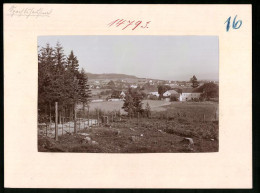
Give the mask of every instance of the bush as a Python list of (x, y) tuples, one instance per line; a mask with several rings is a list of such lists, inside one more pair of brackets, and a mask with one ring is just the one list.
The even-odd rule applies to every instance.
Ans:
[(193, 100), (194, 102), (198, 102), (201, 101), (197, 98), (194, 98)]
[(171, 103), (173, 101), (178, 101), (178, 99), (175, 95), (171, 95), (170, 98)]
[(209, 101), (215, 102), (219, 102), (219, 99), (217, 98), (210, 98)]
[(158, 97), (154, 95), (150, 95), (149, 98), (151, 100), (158, 100), (159, 98)]

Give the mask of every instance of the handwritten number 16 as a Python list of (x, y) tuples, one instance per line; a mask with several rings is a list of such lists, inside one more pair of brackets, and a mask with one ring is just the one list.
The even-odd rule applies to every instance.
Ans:
[[(242, 20), (240, 20), (236, 21), (237, 15), (236, 15), (233, 21), (232, 28), (235, 29), (239, 29), (240, 28), (242, 24)], [(226, 30), (228, 32), (230, 28), (230, 24), (231, 16), (226, 20), (227, 21), (223, 24), (227, 23)]]

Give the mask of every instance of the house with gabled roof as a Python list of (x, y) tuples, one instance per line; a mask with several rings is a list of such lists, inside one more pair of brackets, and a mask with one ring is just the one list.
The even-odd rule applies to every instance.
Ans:
[(195, 90), (192, 88), (183, 88), (182, 91), (181, 95), (180, 93), (179, 101), (188, 101), (196, 99), (199, 99), (200, 98), (202, 93), (200, 92), (193, 91)]
[(163, 97), (169, 97), (173, 95), (178, 96), (179, 96), (179, 93), (177, 91), (173, 90), (169, 90), (163, 93)]

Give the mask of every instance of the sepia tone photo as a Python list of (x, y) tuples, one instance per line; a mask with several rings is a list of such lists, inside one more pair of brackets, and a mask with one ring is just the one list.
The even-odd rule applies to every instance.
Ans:
[(169, 153), (218, 152), (219, 144), (219, 47), (217, 36), (38, 36), (38, 152), (45, 152), (119, 153)]

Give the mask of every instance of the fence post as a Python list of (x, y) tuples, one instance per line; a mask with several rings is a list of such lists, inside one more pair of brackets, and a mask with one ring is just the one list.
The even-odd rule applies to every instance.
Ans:
[(58, 141), (58, 102), (55, 102), (55, 140)]
[(89, 119), (89, 105), (88, 107), (88, 117), (87, 115), (88, 119), (88, 126), (90, 126)]
[(99, 112), (98, 110), (97, 120), (97, 124), (99, 127)]
[(51, 117), (52, 119), (51, 108), (51, 103), (49, 101), (50, 114), (50, 125), (52, 124), (52, 120)]
[(74, 132), (76, 135), (77, 131), (77, 121), (76, 108), (76, 102), (74, 105)]
[(64, 121), (64, 117), (60, 118), (62, 119), (62, 136), (63, 134), (63, 127)]
[(138, 119), (137, 117), (138, 126), (139, 128), (139, 111), (138, 113)]
[(205, 122), (205, 114), (203, 114), (203, 122)]
[(69, 116), (69, 134), (70, 132), (70, 121), (71, 121)]
[(61, 110), (59, 113), (59, 124), (61, 124)]
[(46, 123), (46, 138), (47, 136), (47, 129), (48, 125)]
[(80, 130), (81, 118), (77, 119), (79, 120), (79, 132)]

